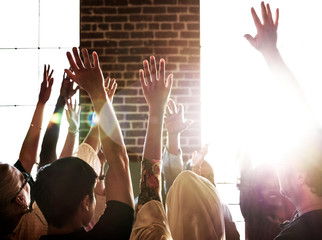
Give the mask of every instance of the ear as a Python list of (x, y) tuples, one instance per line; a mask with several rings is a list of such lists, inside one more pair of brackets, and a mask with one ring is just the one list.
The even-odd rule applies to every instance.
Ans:
[(301, 171), (297, 171), (295, 174), (297, 184), (300, 186), (306, 183), (307, 174), (305, 172)]
[(83, 209), (87, 211), (91, 210), (90, 209), (91, 202), (90, 201), (89, 195), (86, 195), (83, 199), (81, 203), (82, 210)]

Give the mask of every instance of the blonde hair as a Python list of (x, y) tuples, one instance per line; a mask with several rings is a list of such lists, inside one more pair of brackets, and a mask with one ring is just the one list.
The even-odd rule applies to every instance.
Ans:
[(14, 167), (8, 164), (5, 164), (0, 162), (0, 193), (1, 191), (0, 198), (0, 225), (3, 226), (3, 223), (7, 221), (11, 216), (11, 200), (14, 199), (16, 193), (18, 192), (19, 188), (19, 184), (21, 180), (21, 176), (19, 174), (19, 170), (18, 170)]

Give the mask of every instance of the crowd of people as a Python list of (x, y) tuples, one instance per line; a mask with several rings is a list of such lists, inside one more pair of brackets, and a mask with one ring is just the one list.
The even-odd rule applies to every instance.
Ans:
[[(66, 239), (151, 239), (176, 240), (217, 239), (238, 240), (240, 236), (227, 205), (222, 202), (216, 186), (214, 172), (210, 164), (205, 159), (208, 149), (207, 145), (200, 150), (192, 153), (192, 157), (187, 163), (183, 163), (180, 142), (180, 134), (191, 125), (193, 121), (185, 119), (183, 105), (175, 103), (170, 97), (174, 76), (165, 74), (165, 60), (161, 59), (158, 64), (154, 56), (143, 62), (143, 68), (138, 71), (143, 94), (149, 108), (148, 121), (141, 164), (140, 195), (134, 200), (127, 152), (120, 126), (112, 105), (117, 83), (115, 79), (104, 78), (100, 65), (98, 54), (94, 52), (90, 55), (85, 47), (80, 53), (76, 47), (66, 54), (71, 67), (65, 71), (54, 114), (56, 120), (49, 122), (42, 142), (36, 180), (32, 178), (31, 171), (36, 163), (44, 108), (50, 96), (53, 82), (53, 72), (48, 64), (44, 66), (43, 78), (35, 111), (20, 152), (19, 158), (13, 166), (0, 162), (0, 239), (39, 239), (43, 240)], [(272, 166), (261, 166), (252, 170), (249, 157), (244, 159), (239, 187), (240, 193), (240, 208), (245, 220), (247, 240), (267, 239), (285, 240), (290, 239), (322, 239), (322, 136), (317, 127), (304, 137), (295, 151), (288, 152), (277, 168), (277, 172)], [(301, 100), (305, 98), (295, 78), (284, 62), (276, 45), (279, 14), (278, 8), (274, 21), (269, 4), (261, 2), (262, 22), (252, 7), (251, 11), (257, 31), (257, 36), (244, 35), (250, 44), (262, 54), (275, 80), (291, 85)], [(73, 151), (79, 123), (80, 110), (71, 99), (80, 87), (89, 95), (98, 119), (97, 125), (93, 125), (84, 141)], [(64, 147), (58, 159), (56, 152), (62, 114), (65, 106), (69, 127)], [(164, 123), (167, 130), (167, 144), (162, 150), (162, 136)], [(165, 197), (160, 193), (164, 186)]]

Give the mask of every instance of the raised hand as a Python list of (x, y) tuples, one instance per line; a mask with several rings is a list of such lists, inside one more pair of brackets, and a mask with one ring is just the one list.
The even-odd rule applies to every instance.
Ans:
[(201, 167), (202, 164), (206, 155), (208, 152), (208, 145), (207, 143), (204, 147), (199, 150), (199, 152), (195, 151), (192, 153), (191, 166), (194, 167), (192, 166), (197, 166)]
[(76, 99), (74, 104), (73, 106), (72, 99), (70, 98), (65, 98), (67, 109), (66, 111), (65, 109), (67, 120), (69, 123), (69, 127), (68, 131), (75, 134), (78, 130), (79, 126), (79, 119), (81, 107), (78, 108), (78, 110), (76, 110), (77, 106)]
[[(63, 77), (63, 79), (60, 91), (60, 96), (64, 97), (65, 98), (69, 98), (73, 96), (77, 91), (79, 88), (79, 86), (77, 86), (74, 90), (73, 86), (74, 82), (72, 81), (71, 80), (66, 73), (67, 72), (64, 72)], [(71, 68), (70, 70), (72, 71)]]
[(176, 134), (182, 132), (188, 128), (193, 122), (192, 120), (185, 120), (184, 115), (184, 108), (182, 104), (178, 104), (178, 107), (172, 99), (169, 99), (167, 108), (166, 109), (167, 114), (165, 120), (165, 125), (169, 134)]
[(115, 79), (113, 78), (111, 81), (110, 77), (107, 77), (104, 82), (105, 90), (107, 94), (110, 101), (111, 102), (113, 101), (113, 97), (115, 93), (117, 87), (117, 83)]
[(161, 58), (159, 65), (159, 71), (157, 71), (155, 57), (151, 55), (150, 60), (150, 68), (147, 60), (144, 60), (143, 65), (143, 71), (141, 68), (139, 73), (141, 86), (142, 86), (143, 93), (151, 111), (151, 109), (163, 112), (167, 103), (170, 93), (172, 85), (173, 80), (173, 76), (171, 73), (165, 80), (165, 60)]
[(83, 48), (82, 51), (84, 61), (82, 61), (76, 47), (74, 47), (73, 50), (74, 59), (70, 52), (67, 52), (67, 57), (72, 68), (73, 72), (71, 70), (65, 69), (65, 71), (70, 79), (71, 79), (75, 82), (81, 87), (91, 96), (96, 91), (100, 89), (104, 89), (104, 78), (101, 69), (99, 65), (99, 59), (97, 53), (94, 51), (92, 55), (93, 59), (93, 66), (91, 63), (87, 49)]
[(277, 7), (275, 17), (275, 21), (273, 21), (273, 19), (271, 11), (269, 4), (265, 6), (264, 2), (261, 2), (262, 23), (256, 13), (256, 12), (253, 7), (251, 10), (252, 16), (257, 30), (257, 34), (254, 38), (249, 34), (245, 34), (244, 38), (245, 37), (255, 49), (259, 50), (260, 52), (264, 54), (271, 51), (276, 49), (277, 36), (277, 32), (279, 16), (279, 10)]
[(48, 68), (45, 64), (44, 66), (43, 81), (42, 80), (39, 96), (39, 102), (43, 103), (44, 104), (47, 102), (50, 96), (53, 83), (54, 79), (52, 76), (54, 70), (51, 70), (50, 72), (50, 65), (48, 65)]

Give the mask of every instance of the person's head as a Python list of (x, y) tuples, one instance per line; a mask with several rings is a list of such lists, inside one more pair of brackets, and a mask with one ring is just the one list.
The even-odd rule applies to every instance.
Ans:
[(262, 164), (253, 170), (252, 182), (256, 196), (254, 196), (259, 202), (258, 204), (262, 207), (278, 207), (282, 205), (283, 203), (283, 197), (280, 193), (280, 189), (275, 167), (269, 164)]
[(48, 223), (56, 228), (61, 228), (69, 224), (77, 219), (78, 223), (84, 226), (88, 224), (93, 214), (96, 203), (94, 193), (94, 188), (96, 183), (97, 175), (91, 166), (79, 158), (73, 157), (67, 157), (55, 161), (55, 162), (40, 169), (37, 175), (37, 179), (34, 185), (34, 190), (33, 195), (40, 209), (44, 215)]
[(196, 240), (201, 239), (221, 239), (224, 235), (224, 225), (222, 205), (215, 187), (211, 182), (190, 171), (183, 171), (176, 178), (168, 193), (166, 200), (166, 210), (170, 229), (173, 239), (192, 239)]
[(3, 228), (4, 232), (1, 231), (0, 235), (5, 234), (6, 231), (10, 231), (14, 229), (5, 229), (7, 225), (16, 219), (21, 217), (24, 213), (28, 212), (30, 203), (30, 185), (27, 183), (28, 179), (26, 175), (26, 178), (19, 170), (12, 166), (8, 164), (0, 163), (0, 207), (0, 224)]
[(305, 195), (312, 194), (322, 199), (322, 135), (321, 131), (318, 131), (313, 134), (310, 134), (303, 139), (297, 149), (285, 157), (284, 161), (279, 165), (277, 170), (280, 186), (281, 193), (287, 197), (296, 205)]
[[(215, 185), (214, 178), (214, 172), (212, 166), (207, 162), (209, 161), (203, 160), (201, 165), (200, 174), (201, 176), (206, 178), (207, 179), (212, 183)], [(191, 165), (191, 160), (189, 160), (187, 164), (186, 170), (192, 170)]]

